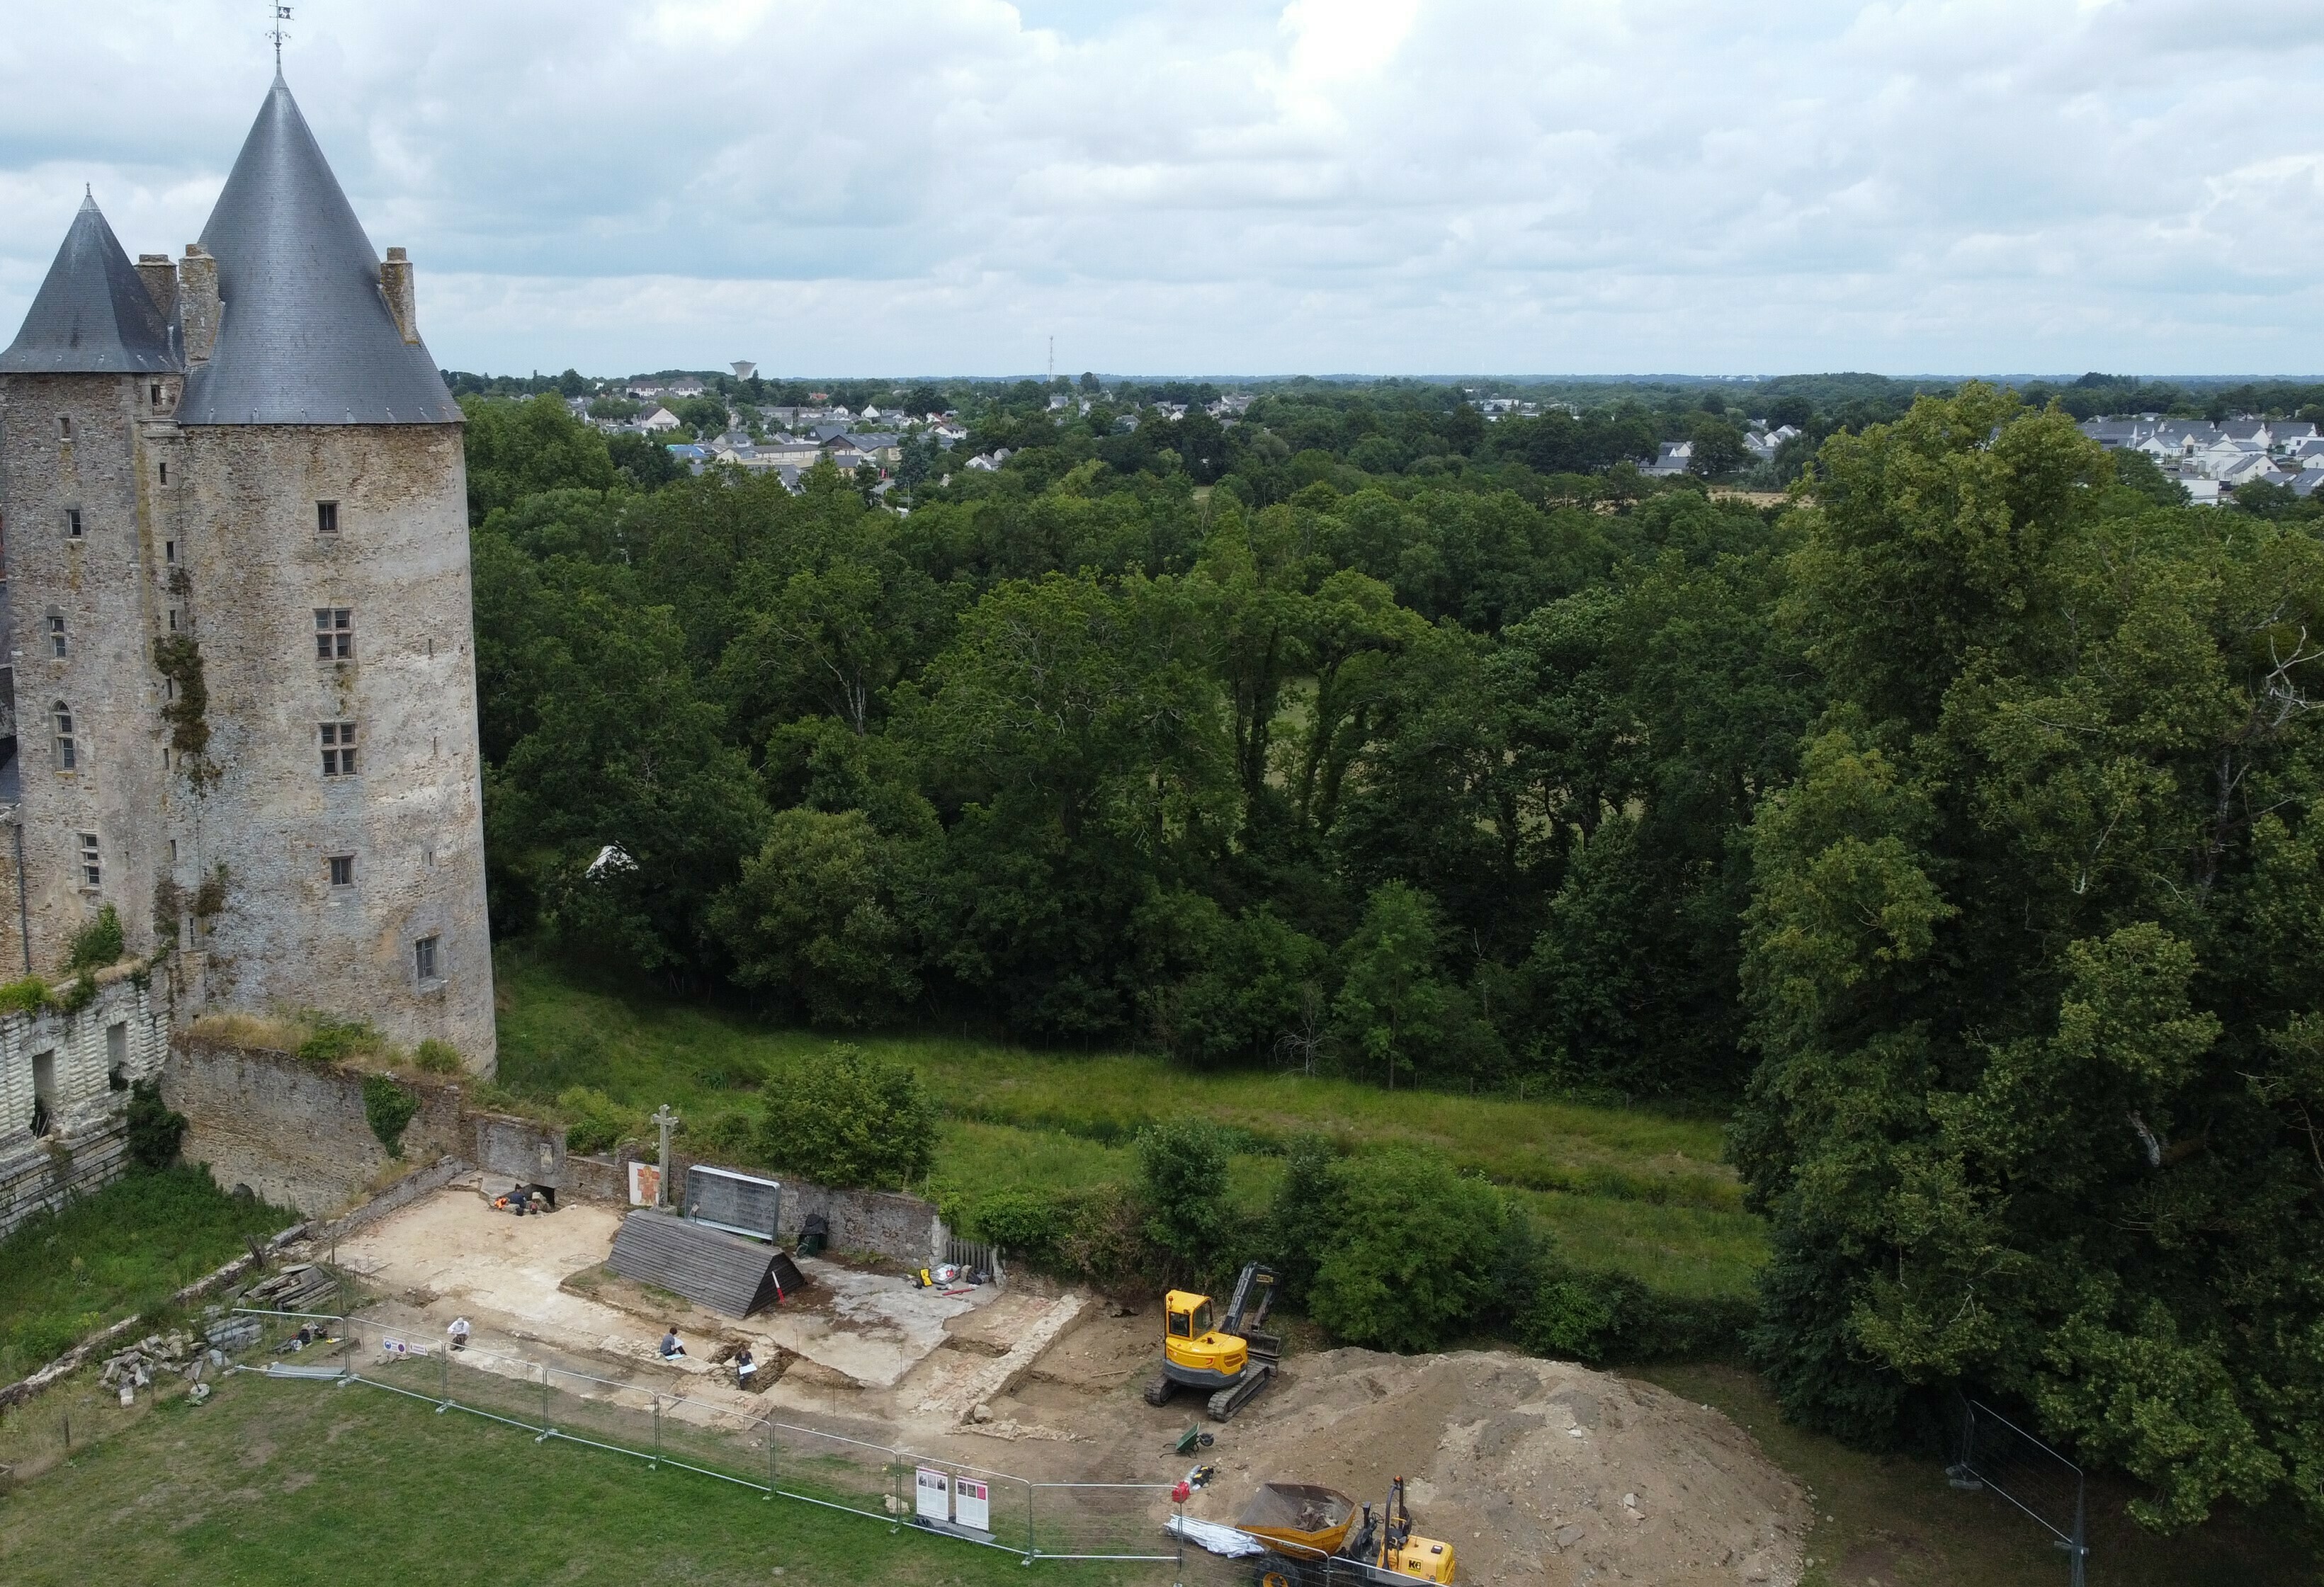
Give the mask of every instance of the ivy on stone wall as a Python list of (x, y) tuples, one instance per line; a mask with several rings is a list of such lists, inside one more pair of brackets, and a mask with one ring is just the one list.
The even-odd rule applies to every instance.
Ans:
[(420, 1099), (417, 1093), (384, 1074), (371, 1074), (364, 1077), (364, 1093), (366, 1120), (391, 1158), (402, 1157), (401, 1138), (404, 1130), (420, 1109)]
[(202, 658), (198, 642), (190, 634), (178, 633), (156, 638), (153, 642), (154, 663), (170, 685), (161, 712), (171, 729), (171, 746), (178, 765), (198, 792), (217, 779), (217, 770), (206, 757), (211, 733), (207, 719), (208, 695)]

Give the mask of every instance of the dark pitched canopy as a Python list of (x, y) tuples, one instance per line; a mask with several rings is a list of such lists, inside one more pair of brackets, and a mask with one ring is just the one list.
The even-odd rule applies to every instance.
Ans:
[(14, 343), (0, 356), (0, 374), (65, 373), (123, 374), (172, 371), (180, 366), (166, 320), (91, 197), (84, 200)]
[(423, 344), (404, 340), (380, 286), (380, 262), (282, 78), (278, 74), (201, 236), (202, 245), (217, 260), (223, 315), (210, 362), (190, 374), (177, 418), (181, 424), (392, 424), (458, 422), (462, 417)]

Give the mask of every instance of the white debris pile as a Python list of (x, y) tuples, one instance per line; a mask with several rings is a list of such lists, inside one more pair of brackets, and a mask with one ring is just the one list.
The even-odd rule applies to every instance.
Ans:
[(134, 1405), (136, 1390), (152, 1387), (159, 1378), (173, 1374), (198, 1384), (204, 1377), (225, 1365), (224, 1351), (209, 1346), (185, 1330), (174, 1329), (165, 1333), (151, 1334), (106, 1359), (100, 1370), (99, 1384), (117, 1390), (123, 1406)]

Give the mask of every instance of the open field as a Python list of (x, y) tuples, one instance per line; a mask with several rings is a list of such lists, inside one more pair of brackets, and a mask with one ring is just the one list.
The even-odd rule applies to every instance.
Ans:
[(244, 1233), (263, 1240), (296, 1220), (292, 1213), (226, 1195), (198, 1167), (183, 1166), (162, 1173), (135, 1172), (49, 1216), (32, 1220), (0, 1244), (0, 1382), (12, 1382), (47, 1362), (84, 1336), (134, 1313), (150, 1310), (178, 1289), (243, 1251)]
[[(991, 1042), (926, 1035), (869, 1035), (853, 1040), (916, 1069), (947, 1114), (935, 1178), (942, 1184), (1064, 1186), (1129, 1177), (1130, 1140), (1141, 1125), (1168, 1117), (1202, 1116), (1244, 1133), (1255, 1149), (1235, 1162), (1237, 1193), (1263, 1195), (1273, 1181), (1267, 1149), (1302, 1131), (1321, 1131), (1356, 1151), (1399, 1143), (1427, 1148), (1527, 1196), (1574, 1261), (1624, 1269), (1655, 1287), (1692, 1295), (1743, 1293), (1766, 1249), (1758, 1221), (1741, 1211), (1739, 1184), (1720, 1158), (1720, 1125), (1655, 1112), (1384, 1088), (1340, 1079), (1242, 1071), (1197, 1073), (1144, 1054), (1047, 1054)], [(545, 1103), (572, 1085), (591, 1085), (642, 1112), (666, 1102), (697, 1117), (733, 1108), (786, 1064), (828, 1048), (829, 1034), (766, 1026), (723, 1010), (587, 989), (558, 966), (519, 951), (501, 959), (500, 1082), (512, 1092)]]
[[(2068, 1579), (2065, 1561), (2034, 1525), (1992, 1493), (1953, 1490), (1936, 1459), (1868, 1453), (1784, 1423), (1758, 1378), (1746, 1370), (1718, 1365), (1672, 1364), (1641, 1369), (1632, 1374), (1724, 1412), (1756, 1438), (1766, 1454), (1804, 1483), (1814, 1498), (1817, 1518), (1803, 1587), (2060, 1587)], [(2184, 1537), (2162, 1538), (2136, 1528), (2123, 1509), (2135, 1490), (2117, 1481), (2093, 1479), (2089, 1491), (2089, 1587), (2312, 1587), (2321, 1579), (2315, 1549), (2289, 1518), (2224, 1514)]]
[[(229, 1378), (207, 1407), (170, 1400), (123, 1432), (0, 1500), (0, 1580), (26, 1586), (179, 1582), (277, 1587), (494, 1582), (634, 1583), (644, 1580), (764, 1586), (781, 1567), (786, 1587), (864, 1582), (946, 1587), (1029, 1582), (1018, 1557), (761, 1494), (716, 1481), (566, 1443), (536, 1444), (532, 1435), (379, 1390)], [(1148, 1579), (1084, 1565), (1045, 1563), (1032, 1580), (1084, 1586)]]

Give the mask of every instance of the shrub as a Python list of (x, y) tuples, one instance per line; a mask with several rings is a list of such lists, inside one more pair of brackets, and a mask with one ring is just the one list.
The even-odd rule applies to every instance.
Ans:
[(0, 986), (0, 1012), (36, 1013), (52, 1002), (52, 993), (47, 984), (38, 976), (29, 976)]
[(1460, 1176), (1442, 1158), (1406, 1149), (1343, 1160), (1333, 1173), (1342, 1209), (1338, 1228), (1321, 1257), (1310, 1297), (1310, 1314), (1333, 1333), (1352, 1343), (1408, 1352), (1434, 1350), (1452, 1332), (1477, 1318), (1492, 1298), (1494, 1269), (1507, 1217), (1499, 1193), (1483, 1180)]
[(400, 1158), (403, 1155), (401, 1142), (403, 1131), (419, 1110), (420, 1100), (416, 1093), (385, 1075), (374, 1074), (364, 1076), (364, 1094), (366, 1120), (391, 1158)]
[(632, 1111), (622, 1107), (600, 1090), (577, 1085), (562, 1092), (557, 1098), (558, 1108), (567, 1118), (566, 1144), (569, 1151), (598, 1155), (613, 1149), (624, 1140), (643, 1134), (643, 1120)]
[(99, 989), (93, 976), (84, 972), (65, 986), (56, 999), (56, 1007), (67, 1013), (77, 1012), (94, 1002)]
[(116, 908), (110, 903), (104, 905), (96, 918), (74, 935), (69, 950), (69, 967), (76, 972), (106, 967), (120, 961), (125, 950), (124, 933)]
[(459, 1052), (449, 1044), (435, 1038), (428, 1038), (420, 1043), (414, 1055), (417, 1066), (425, 1073), (446, 1075), (460, 1073), (464, 1066)]
[(761, 1147), (766, 1159), (817, 1184), (836, 1187), (899, 1185), (927, 1173), (934, 1159), (936, 1116), (913, 1070), (836, 1044), (821, 1063), (804, 1063), (770, 1084)]
[(1335, 1155), (1328, 1139), (1313, 1133), (1295, 1137), (1285, 1151), (1285, 1170), (1268, 1213), (1268, 1242), (1285, 1296), (1305, 1296), (1313, 1287), (1320, 1255), (1340, 1224), (1341, 1210), (1334, 1169)]
[(736, 1107), (709, 1113), (698, 1121), (688, 1121), (684, 1127), (690, 1156), (737, 1167), (757, 1167), (762, 1163), (763, 1125), (757, 1113)]
[(1101, 1287), (1111, 1288), (1129, 1284), (1150, 1285), (1156, 1253), (1144, 1238), (1147, 1211), (1131, 1189), (1119, 1185), (1102, 1185), (1058, 1199), (1065, 1221), (1056, 1241), (1056, 1261), (1066, 1273), (1084, 1277)]
[(1220, 1262), (1232, 1221), (1225, 1191), (1230, 1142), (1216, 1126), (1197, 1120), (1178, 1120), (1141, 1129), (1137, 1140), (1139, 1171), (1139, 1190), (1146, 1208), (1145, 1233), (1150, 1241), (1200, 1272)]
[(997, 1191), (973, 1206), (964, 1219), (964, 1227), (974, 1236), (1032, 1260), (1040, 1261), (1055, 1258), (1059, 1237), (1067, 1223), (1071, 1209), (1061, 1207), (1056, 1197), (1033, 1189), (1014, 1188)]
[(169, 1108), (161, 1098), (158, 1082), (148, 1080), (133, 1083), (127, 1112), (127, 1149), (134, 1161), (148, 1170), (167, 1169), (176, 1161), (189, 1122), (185, 1116)]
[(339, 1019), (318, 1014), (309, 1016), (310, 1030), (297, 1047), (297, 1056), (303, 1060), (319, 1065), (337, 1064), (359, 1054), (376, 1050), (381, 1044), (379, 1035), (365, 1020)]
[(1517, 1318), (1517, 1333), (1527, 1349), (1537, 1353), (1595, 1363), (1673, 1358), (1695, 1359), (1732, 1355), (1756, 1315), (1752, 1302), (1740, 1297), (1683, 1297), (1655, 1294), (1631, 1276), (1609, 1271), (1571, 1269), (1549, 1261), (1539, 1273), (1529, 1305)]

